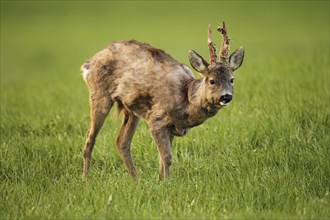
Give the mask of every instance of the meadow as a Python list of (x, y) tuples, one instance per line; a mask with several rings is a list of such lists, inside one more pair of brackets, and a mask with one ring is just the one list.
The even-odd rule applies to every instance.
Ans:
[[(329, 62), (329, 1), (223, 1), (167, 1), (156, 2), (146, 1), (1, 1), (1, 84), (0, 97), (1, 105), (0, 126), (1, 138), (0, 153), (0, 219), (223, 219), (330, 219), (329, 189), (330, 183), (330, 85)], [(226, 21), (231, 41), (232, 51), (240, 45), (244, 46), (246, 51), (244, 63), (235, 76), (235, 93), (233, 102), (208, 121), (192, 130), (184, 137), (174, 139), (172, 172), (170, 181), (158, 182), (158, 154), (145, 123), (142, 119), (132, 142), (132, 154), (140, 179), (135, 182), (126, 172), (114, 144), (121, 120), (116, 118), (115, 111), (111, 111), (97, 141), (93, 154), (91, 171), (88, 183), (82, 182), (82, 151), (89, 120), (88, 91), (79, 71), (81, 63), (114, 40), (135, 39), (165, 50), (175, 58), (189, 66), (187, 51), (193, 49), (208, 58), (207, 37), (207, 26), (210, 22), (215, 30), (222, 20)], [(215, 44), (219, 47), (221, 39), (213, 32)]]

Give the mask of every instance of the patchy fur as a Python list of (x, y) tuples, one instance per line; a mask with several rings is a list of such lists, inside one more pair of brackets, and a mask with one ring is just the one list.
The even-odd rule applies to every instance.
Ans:
[[(128, 171), (135, 178), (136, 172), (130, 153), (130, 146), (139, 118), (144, 118), (147, 122), (160, 154), (160, 176), (168, 177), (171, 163), (171, 154), (170, 149), (174, 136), (184, 136), (190, 128), (200, 124), (210, 117), (214, 116), (222, 106), (218, 105), (220, 96), (229, 91), (232, 87), (227, 80), (232, 77), (232, 70), (227, 65), (219, 64), (206, 66), (201, 79), (195, 79), (191, 70), (183, 64), (178, 62), (164, 51), (134, 40), (114, 42), (106, 48), (97, 53), (82, 66), (83, 76), (89, 89), (91, 116), (91, 123), (87, 135), (84, 153), (84, 176), (88, 174), (92, 150), (94, 146), (96, 137), (111, 107), (116, 103), (118, 111), (123, 113), (123, 121), (116, 142), (117, 147)], [(211, 77), (218, 84), (211, 87), (209, 83)], [(225, 68), (226, 71), (219, 72), (219, 68)], [(203, 65), (208, 64), (203, 59)]]

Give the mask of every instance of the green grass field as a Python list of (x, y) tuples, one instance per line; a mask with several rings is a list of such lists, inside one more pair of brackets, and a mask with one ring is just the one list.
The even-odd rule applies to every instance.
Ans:
[[(329, 1), (274, 1), (270, 2), (254, 1), (151, 2), (61, 1), (1, 1), (1, 97), (0, 219), (16, 219), (57, 218), (154, 219), (166, 218), (195, 219), (330, 219), (329, 189), (330, 183), (330, 85), (329, 62)], [(173, 161), (171, 181), (158, 183), (158, 154), (150, 136), (146, 123), (141, 121), (132, 143), (132, 152), (139, 175), (139, 181), (134, 181), (127, 173), (113, 144), (121, 121), (116, 119), (115, 111), (111, 112), (98, 138), (93, 154), (91, 174), (87, 185), (82, 182), (82, 150), (89, 121), (88, 91), (78, 69), (82, 63), (113, 40), (136, 39), (163, 49), (181, 62), (188, 64), (187, 50), (193, 49), (208, 58), (207, 26), (210, 22), (215, 29), (223, 19), (227, 22), (233, 50), (242, 44), (246, 51), (244, 63), (235, 75), (235, 94), (233, 103), (202, 125), (191, 130), (187, 136), (175, 139), (173, 147)], [(214, 42), (220, 46), (220, 39), (214, 30)]]

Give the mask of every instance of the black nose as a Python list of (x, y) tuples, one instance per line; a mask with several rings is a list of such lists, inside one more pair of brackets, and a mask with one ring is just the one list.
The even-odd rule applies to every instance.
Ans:
[(220, 102), (222, 102), (226, 104), (227, 103), (231, 102), (232, 98), (232, 95), (228, 94), (224, 94), (226, 95), (222, 95), (220, 98)]

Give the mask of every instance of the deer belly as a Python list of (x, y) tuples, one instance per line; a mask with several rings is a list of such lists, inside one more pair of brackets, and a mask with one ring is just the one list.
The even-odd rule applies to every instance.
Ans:
[(122, 101), (125, 108), (136, 115), (143, 118), (147, 118), (146, 117), (151, 110), (153, 103), (151, 97), (148, 95), (143, 95), (145, 96), (140, 96), (136, 97), (133, 99), (127, 99), (127, 97), (122, 97)]

